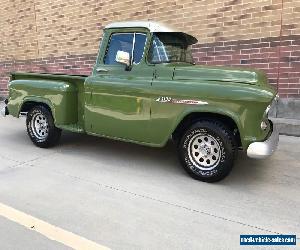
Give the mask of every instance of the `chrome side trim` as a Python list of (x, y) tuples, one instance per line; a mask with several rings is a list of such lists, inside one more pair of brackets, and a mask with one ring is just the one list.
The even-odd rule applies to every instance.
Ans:
[(165, 103), (181, 104), (194, 105), (207, 105), (208, 103), (204, 101), (191, 99), (177, 99), (170, 97), (162, 96), (164, 97), (159, 97), (156, 99), (155, 100), (156, 102)]

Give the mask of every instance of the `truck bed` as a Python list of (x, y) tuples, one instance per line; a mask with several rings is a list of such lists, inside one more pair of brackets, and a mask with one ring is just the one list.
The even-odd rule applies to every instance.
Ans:
[(77, 75), (57, 73), (44, 73), (26, 72), (12, 72), (11, 75), (11, 80), (26, 79), (41, 79), (60, 80), (64, 81), (65, 80), (80, 80), (84, 81), (88, 76), (89, 75)]
[(88, 75), (82, 75), (52, 74), (46, 73), (16, 72), (11, 73), (10, 90), (11, 101), (10, 106), (11, 112), (14, 116), (18, 116), (20, 112), (27, 112), (26, 107), (26, 103), (31, 102), (42, 102), (49, 106), (53, 113), (57, 127), (79, 132), (84, 131), (84, 109), (85, 105), (84, 94), (84, 83)]

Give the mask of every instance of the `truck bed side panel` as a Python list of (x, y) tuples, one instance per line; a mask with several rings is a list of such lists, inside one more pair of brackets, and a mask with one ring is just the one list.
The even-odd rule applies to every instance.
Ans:
[(42, 79), (22, 79), (18, 80), (14, 80), (10, 82), (10, 93), (9, 106), (10, 114), (16, 117), (18, 117), (24, 103), (28, 102), (32, 102), (43, 103), (49, 106), (52, 112), (55, 122), (56, 126), (62, 125), (73, 124), (78, 123), (78, 98), (78, 93), (77, 86), (74, 84), (62, 81), (58, 81)]

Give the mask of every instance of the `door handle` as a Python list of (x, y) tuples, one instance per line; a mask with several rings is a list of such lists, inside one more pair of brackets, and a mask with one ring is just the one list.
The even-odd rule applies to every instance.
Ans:
[(108, 70), (104, 68), (96, 68), (96, 71), (100, 73), (102, 73), (100, 72), (104, 73), (108, 72)]

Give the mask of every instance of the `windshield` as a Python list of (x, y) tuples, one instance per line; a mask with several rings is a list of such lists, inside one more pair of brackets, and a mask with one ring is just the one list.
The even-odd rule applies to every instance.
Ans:
[(149, 62), (154, 63), (164, 63), (179, 62), (194, 63), (191, 51), (191, 47), (188, 43), (186, 39), (182, 34), (172, 33), (157, 33), (153, 35), (152, 45), (151, 43)]

